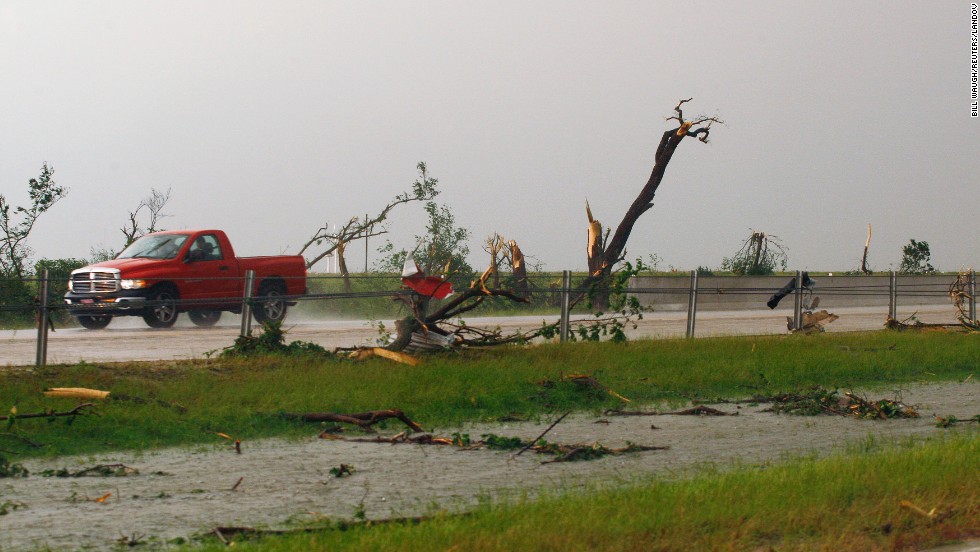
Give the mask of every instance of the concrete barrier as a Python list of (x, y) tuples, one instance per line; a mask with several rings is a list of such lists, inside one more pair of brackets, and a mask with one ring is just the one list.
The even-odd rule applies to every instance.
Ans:
[[(697, 310), (737, 310), (768, 309), (765, 302), (778, 290), (793, 279), (791, 275), (769, 276), (748, 276), (740, 277), (699, 275)], [(889, 304), (889, 275), (859, 276), (811, 276), (816, 283), (812, 294), (820, 298), (820, 308), (857, 307), (881, 306), (886, 312)], [(682, 273), (677, 276), (653, 276), (632, 278), (629, 285), (630, 292), (636, 296), (642, 305), (665, 311), (682, 311), (688, 308), (690, 276)], [(948, 293), (956, 275), (899, 275), (897, 277), (897, 301), (899, 306), (934, 305), (950, 305)], [(792, 294), (782, 300), (776, 310), (792, 311), (794, 300)]]

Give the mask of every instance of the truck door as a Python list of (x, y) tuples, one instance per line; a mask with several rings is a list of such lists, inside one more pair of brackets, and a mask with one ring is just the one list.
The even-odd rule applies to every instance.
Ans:
[[(236, 259), (225, 254), (217, 237), (213, 234), (201, 234), (194, 239), (185, 257), (185, 295), (181, 298), (195, 300), (235, 298), (239, 287), (237, 264)], [(196, 305), (190, 304), (187, 309), (194, 309)], [(202, 303), (202, 307), (213, 303)]]

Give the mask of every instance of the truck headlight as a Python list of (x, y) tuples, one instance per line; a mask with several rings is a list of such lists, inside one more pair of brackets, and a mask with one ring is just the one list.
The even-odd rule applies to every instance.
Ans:
[(70, 278), (69, 280), (68, 283), (68, 290), (73, 292), (74, 291), (73, 286), (73, 282)]
[(145, 280), (135, 279), (123, 279), (119, 282), (122, 289), (140, 289), (144, 288), (148, 285)]

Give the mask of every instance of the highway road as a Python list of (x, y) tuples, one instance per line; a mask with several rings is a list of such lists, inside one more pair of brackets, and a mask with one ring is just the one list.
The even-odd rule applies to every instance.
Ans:
[[(94, 331), (77, 328), (63, 328), (49, 334), (47, 360), (49, 365), (94, 362), (201, 359), (209, 352), (218, 351), (232, 344), (240, 331), (240, 318), (226, 314), (221, 323), (213, 328), (196, 328), (182, 315), (177, 325), (170, 329), (150, 329), (138, 317), (116, 318), (107, 329)], [(786, 317), (792, 310), (775, 310), (711, 311), (698, 312), (696, 323), (696, 336), (787, 334)], [(304, 320), (294, 317), (286, 319), (287, 339), (315, 342), (327, 348), (374, 345), (379, 333), (367, 320)], [(0, 330), (0, 367), (33, 366), (36, 355), (37, 330)], [(686, 312), (648, 312), (636, 329), (628, 328), (627, 333), (631, 339), (684, 337), (686, 328)], [(886, 316), (887, 307), (852, 307), (832, 310), (841, 318), (828, 326), (828, 332), (855, 331), (881, 329)], [(531, 329), (556, 318), (543, 316), (468, 318), (467, 324)], [(938, 305), (899, 309), (898, 318), (903, 319), (914, 314), (925, 323), (955, 323), (953, 307)], [(387, 328), (393, 328), (392, 321), (384, 321)]]

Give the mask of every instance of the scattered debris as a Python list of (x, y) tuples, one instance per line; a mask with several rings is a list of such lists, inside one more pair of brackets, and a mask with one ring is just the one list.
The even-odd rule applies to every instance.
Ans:
[(341, 463), (338, 467), (331, 468), (329, 471), (330, 474), (337, 478), (353, 475), (354, 471), (354, 467), (351, 465)]
[(961, 419), (955, 416), (951, 415), (943, 417), (937, 416), (935, 417), (936, 421), (936, 427), (943, 428), (949, 428), (961, 423), (976, 423), (980, 424), (980, 413), (970, 418), (965, 419)]
[(692, 408), (678, 411), (667, 412), (651, 411), (637, 411), (607, 410), (603, 414), (613, 416), (649, 416), (672, 415), (699, 416), (737, 416), (738, 412), (730, 413), (721, 411), (714, 408), (702, 405), (699, 405)]
[(18, 501), (8, 501), (10, 500), (0, 503), (0, 516), (6, 515), (19, 509), (26, 509), (29, 507), (26, 503)]
[[(619, 455), (638, 452), (670, 449), (666, 446), (657, 446), (639, 445), (627, 442), (627, 446), (620, 448), (608, 448), (598, 443), (584, 444), (574, 444), (550, 443), (541, 438), (568, 414), (564, 414), (537, 437), (526, 441), (518, 437), (510, 437), (491, 434), (482, 434), (480, 440), (474, 440), (467, 434), (455, 433), (450, 437), (437, 437), (430, 434), (410, 435), (406, 431), (390, 437), (377, 436), (370, 438), (354, 438), (344, 439), (336, 436), (332, 439), (353, 442), (397, 444), (434, 445), (456, 447), (462, 450), (476, 450), (485, 448), (492, 450), (519, 450), (512, 457), (516, 457), (528, 450), (541, 454), (556, 456), (556, 458), (542, 463), (550, 463), (583, 460), (591, 460), (610, 455)], [(340, 478), (335, 472), (338, 468), (333, 468), (330, 473)]]
[(82, 477), (125, 477), (135, 475), (139, 475), (139, 470), (119, 463), (113, 464), (101, 464), (74, 472), (72, 472), (66, 468), (55, 470), (45, 470), (39, 473), (43, 477), (75, 478)]
[(415, 260), (413, 254), (409, 253), (406, 258), (402, 272), (402, 283), (406, 286), (422, 296), (437, 299), (444, 299), (454, 293), (452, 282), (443, 277), (431, 276), (426, 276)]
[(375, 356), (416, 367), (421, 361), (417, 358), (405, 353), (393, 351), (378, 347), (372, 348), (361, 348), (357, 349), (351, 353), (351, 358), (358, 360), (363, 360)]
[[(826, 310), (814, 312), (811, 310), (806, 310), (802, 313), (801, 320), (801, 328), (798, 329), (793, 327), (793, 317), (787, 317), (787, 326), (790, 331), (804, 334), (825, 332), (825, 326), (839, 319), (838, 315), (830, 313)], [(814, 298), (815, 304), (818, 298)]]
[(49, 388), (43, 392), (44, 396), (49, 397), (70, 398), (74, 398), (92, 400), (106, 400), (109, 396), (111, 392), (92, 389), (82, 388)]
[(56, 398), (72, 398), (88, 400), (103, 400), (128, 401), (140, 404), (145, 404), (151, 402), (169, 408), (175, 409), (182, 413), (186, 411), (186, 407), (177, 403), (158, 400), (152, 401), (139, 397), (129, 395), (94, 389), (82, 388), (50, 388), (43, 391), (44, 396)]
[(559, 423), (567, 417), (571, 412), (567, 412), (556, 420), (538, 436), (527, 444), (527, 445), (514, 455), (515, 457), (520, 455), (524, 452), (529, 449), (538, 441)]
[(903, 499), (900, 503), (900, 507), (907, 509), (921, 516), (925, 517), (934, 523), (939, 523), (950, 517), (954, 514), (954, 510), (949, 508), (942, 512), (938, 511), (938, 508), (933, 508), (927, 512), (909, 501)]
[[(792, 278), (791, 280), (770, 297), (766, 304), (771, 309), (775, 309), (783, 298), (795, 291), (796, 283), (796, 279)], [(808, 272), (802, 272), (802, 288), (806, 290), (812, 289), (816, 282), (809, 277)]]
[(242, 454), (241, 447), (241, 443), (240, 439), (237, 439), (226, 434), (221, 432), (212, 432), (216, 435), (230, 441), (233, 441), (233, 446), (237, 454)]
[(873, 401), (860, 397), (850, 391), (840, 395), (837, 390), (829, 391), (820, 387), (814, 387), (807, 393), (798, 393), (777, 395), (764, 402), (771, 402), (773, 406), (763, 411), (799, 415), (811, 415), (828, 414), (868, 419), (915, 418), (919, 416), (916, 407), (905, 404), (898, 399), (881, 399)]
[(24, 478), (29, 476), (29, 470), (25, 468), (20, 464), (11, 462), (2, 454), (0, 454), (0, 478), (12, 478), (19, 477)]
[(238, 478), (238, 479), (235, 483), (230, 489), (230, 491), (236, 491), (239, 486), (240, 486), (244, 479), (244, 476)]
[(638, 445), (628, 442), (626, 447), (618, 448), (608, 448), (598, 443), (594, 443), (590, 445), (566, 445), (545, 443), (536, 447), (536, 452), (561, 455), (554, 459), (543, 461), (542, 464), (595, 459), (610, 455), (619, 455), (645, 451), (668, 450), (670, 446), (652, 446)]
[(373, 432), (373, 425), (387, 419), (396, 418), (404, 423), (416, 432), (424, 432), (420, 426), (405, 415), (400, 409), (389, 409), (350, 414), (339, 414), (323, 412), (305, 413), (283, 413), (282, 416), (288, 419), (297, 419), (308, 422), (326, 422), (343, 423), (355, 425), (368, 432)]
[(47, 418), (80, 416), (85, 414), (84, 409), (97, 406), (93, 403), (83, 403), (68, 411), (63, 412), (49, 411), (40, 413), (18, 414), (13, 408), (10, 415), (0, 416), (0, 421), (9, 421), (32, 418)]
[(957, 318), (962, 326), (971, 331), (980, 331), (980, 319), (971, 319), (968, 313), (968, 309), (967, 304), (973, 299), (969, 292), (969, 273), (960, 273), (950, 286), (949, 291), (949, 296), (957, 311)]
[(140, 534), (134, 533), (128, 536), (126, 535), (121, 535), (119, 539), (116, 540), (117, 544), (124, 546), (132, 547), (141, 546), (146, 544), (145, 540), (146, 536), (145, 534)]

